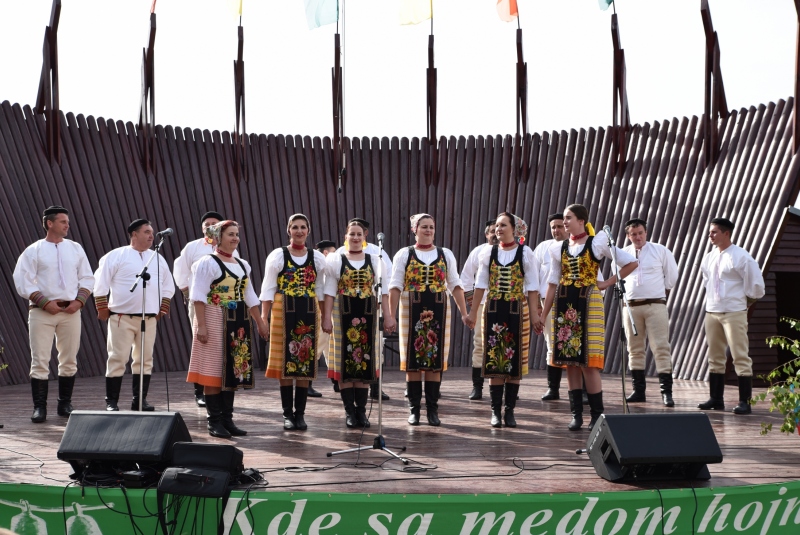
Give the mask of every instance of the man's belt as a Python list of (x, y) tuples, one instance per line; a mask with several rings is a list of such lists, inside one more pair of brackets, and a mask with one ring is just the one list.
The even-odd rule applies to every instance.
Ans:
[[(139, 313), (137, 314), (119, 313), (111, 311), (110, 310), (110, 315), (114, 315), (127, 316), (134, 318), (141, 318), (142, 314)], [(147, 318), (152, 318), (157, 316), (157, 314), (145, 314), (146, 319)]]
[(634, 307), (651, 304), (666, 304), (666, 298), (658, 298), (654, 299), (630, 300), (628, 300), (628, 306)]
[[(59, 308), (64, 308), (68, 307), (71, 303), (71, 301), (65, 300), (57, 300), (59, 301), (55, 301), (55, 302)], [(32, 310), (40, 307), (34, 305), (29, 305), (29, 310)]]

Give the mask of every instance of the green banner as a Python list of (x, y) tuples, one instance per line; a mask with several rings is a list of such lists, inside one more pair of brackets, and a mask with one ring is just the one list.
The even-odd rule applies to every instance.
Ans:
[[(259, 491), (233, 493), (224, 513), (225, 533), (236, 535), (447, 535), (640, 535), (705, 533), (757, 535), (800, 534), (800, 481), (757, 486), (558, 494), (363, 494), (295, 493)], [(71, 535), (108, 535), (124, 533), (159, 534), (156, 490), (132, 490), (0, 484), (0, 525), (22, 535), (66, 534)], [(215, 535), (221, 512), (220, 500), (168, 497), (163, 510), (172, 533)], [(502, 482), (513, 488), (513, 482)]]

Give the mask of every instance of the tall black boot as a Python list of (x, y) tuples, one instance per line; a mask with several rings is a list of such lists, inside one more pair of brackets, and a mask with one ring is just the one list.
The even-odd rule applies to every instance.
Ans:
[(247, 435), (247, 431), (241, 429), (236, 426), (232, 419), (235, 395), (236, 391), (231, 390), (231, 391), (221, 391), (222, 403), (222, 424), (227, 431), (233, 436), (243, 436)]
[(331, 380), (334, 392), (340, 392), (340, 390), (339, 383), (333, 378), (331, 378)]
[(707, 402), (698, 404), (698, 408), (702, 410), (724, 410), (724, 397), (725, 375), (724, 373), (709, 373), (709, 387), (710, 397)]
[(426, 404), (426, 414), (429, 425), (434, 426), (439, 426), (441, 422), (438, 416), (438, 401), (440, 397), (440, 390), (441, 382), (426, 380), (424, 385)]
[(49, 380), (42, 380), (31, 378), (31, 387), (34, 409), (30, 420), (35, 423), (40, 423), (46, 421), (46, 410), (49, 384)]
[(294, 430), (296, 428), (293, 410), (293, 393), (294, 387), (291, 385), (282, 385), (280, 388), (281, 401), (282, 405), (284, 421), (284, 430)]
[(223, 424), (223, 406), (222, 393), (218, 394), (208, 394), (204, 396), (206, 404), (207, 418), (207, 428), (210, 435), (215, 437), (224, 438), (231, 438), (231, 433), (227, 430)]
[(739, 415), (746, 414), (751, 414), (751, 406), (749, 402), (752, 396), (752, 376), (738, 376), (739, 398), (739, 402), (732, 412)]
[(75, 376), (64, 377), (60, 376), (58, 377), (59, 391), (57, 414), (60, 416), (69, 416), (73, 410), (71, 403), (71, 399), (75, 380)]
[(204, 386), (198, 383), (194, 383), (195, 400), (197, 407), (205, 407)]
[(369, 388), (354, 388), (355, 408), (355, 412), (358, 425), (365, 428), (371, 427), (366, 414), (366, 408), (369, 395)]
[(304, 419), (304, 415), (307, 401), (308, 388), (296, 386), (295, 390), (294, 409), (295, 407), (294, 415), (295, 425), (297, 430), (307, 430), (307, 425)]
[(472, 367), (472, 380), (473, 388), (471, 392), (468, 397), (469, 400), (481, 400), (484, 382), (484, 379), (482, 375), (482, 367)]
[(603, 391), (595, 394), (588, 394), (590, 410), (591, 419), (588, 428), (591, 432), (598, 418), (602, 415), (604, 411), (603, 398)]
[[(139, 394), (140, 378), (139, 374), (134, 373), (132, 376), (132, 386), (133, 396), (131, 406), (132, 411), (139, 411)], [(144, 375), (142, 385), (142, 411), (150, 412), (155, 410), (155, 408), (147, 402), (147, 395), (149, 388), (151, 375)]]
[(322, 397), (322, 393), (319, 392), (314, 389), (312, 385), (312, 381), (309, 381), (308, 386), (308, 397), (318, 398)]
[(663, 404), (667, 407), (674, 407), (674, 402), (672, 397), (672, 393), (673, 381), (672, 373), (660, 373), (658, 375), (660, 387), (661, 397), (662, 395)]
[(105, 398), (107, 411), (119, 411), (118, 404), (123, 378), (122, 376), (118, 377), (106, 377), (106, 396)]
[(489, 390), (490, 394), (492, 415), (491, 420), (491, 426), (497, 428), (502, 427), (501, 416), (503, 401), (504, 385), (491, 385), (490, 383)]
[[(371, 383), (369, 389), (369, 395), (373, 400), (377, 400), (379, 391), (378, 387), (378, 383)], [(382, 400), (385, 401), (390, 400), (390, 396), (389, 396), (384, 392), (380, 389), (380, 395)]]
[(572, 420), (568, 426), (569, 431), (575, 431), (581, 429), (583, 422), (583, 389), (575, 389), (568, 392), (572, 416)]
[(633, 392), (625, 399), (629, 403), (637, 403), (646, 401), (646, 397), (645, 393), (646, 387), (646, 375), (645, 370), (631, 370)]
[(504, 406), (505, 410), (503, 419), (506, 427), (511, 427), (513, 428), (517, 426), (514, 414), (514, 411), (519, 392), (520, 384), (516, 383), (505, 383), (505, 402)]
[(422, 381), (412, 381), (407, 383), (407, 394), (410, 414), (408, 418), (408, 423), (411, 425), (419, 425), (420, 419), (421, 402), (422, 394)]
[(340, 395), (344, 406), (346, 417), (345, 423), (348, 428), (354, 428), (358, 426), (358, 420), (356, 416), (355, 399), (355, 388), (345, 388), (340, 390)]
[(548, 391), (540, 398), (545, 401), (556, 400), (560, 399), (559, 391), (563, 372), (563, 368), (547, 365), (547, 379)]

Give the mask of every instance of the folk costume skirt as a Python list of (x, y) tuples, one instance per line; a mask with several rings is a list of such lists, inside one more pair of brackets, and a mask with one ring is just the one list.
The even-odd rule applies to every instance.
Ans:
[(438, 372), (447, 370), (450, 346), (451, 310), (449, 297), (446, 292), (405, 292), (401, 294), (400, 303), (399, 326), (400, 370), (409, 372), (424, 371)]
[(556, 292), (556, 298), (551, 313), (551, 320), (553, 327), (550, 333), (553, 352), (551, 365), (556, 367), (577, 366), (604, 369), (604, 353), (605, 333), (604, 310), (602, 295), (596, 285), (580, 288), (570, 285), (559, 285)]
[(368, 383), (378, 381), (378, 350), (379, 338), (377, 330), (377, 299), (373, 296), (366, 299), (337, 295), (334, 301), (333, 312), (333, 331), (327, 351), (328, 359), (328, 377), (340, 382), (348, 382), (359, 381)]
[(193, 339), (189, 367), (187, 377), (187, 382), (200, 384), (211, 387), (219, 387), (227, 391), (234, 391), (240, 388), (249, 389), (254, 388), (254, 381), (252, 359), (252, 348), (251, 323), (249, 311), (245, 303), (240, 301), (234, 309), (205, 305), (205, 316), (208, 338), (207, 343), (202, 343), (197, 340), (197, 319), (193, 319)]
[(530, 321), (528, 304), (526, 299), (510, 301), (500, 299), (487, 299), (484, 305), (481, 328), (483, 332), (483, 341), (484, 355), (482, 367), (482, 376), (492, 378), (520, 379), (529, 372), (528, 357), (530, 345)]
[(269, 354), (266, 377), (280, 379), (316, 380), (317, 370), (318, 342), (321, 334), (320, 309), (316, 298), (308, 297), (294, 297), (276, 293), (271, 310)]

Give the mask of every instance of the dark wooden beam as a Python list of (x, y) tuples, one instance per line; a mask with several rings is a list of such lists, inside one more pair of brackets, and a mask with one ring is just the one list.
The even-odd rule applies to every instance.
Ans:
[(338, 193), (342, 192), (343, 183), (346, 176), (346, 157), (343, 142), (344, 120), (343, 97), (343, 69), (341, 63), (341, 37), (337, 31), (334, 41), (334, 66), (332, 70), (333, 124), (333, 152), (334, 176), (337, 177), (338, 185)]
[(434, 34), (429, 35), (428, 58), (428, 67), (426, 71), (427, 123), (427, 136), (429, 144), (429, 163), (426, 181), (428, 185), (438, 185), (438, 143), (436, 131), (437, 109), (437, 71), (435, 67), (434, 46)]
[(240, 24), (238, 27), (238, 49), (237, 60), (234, 61), (235, 103), (236, 116), (235, 129), (233, 136), (234, 162), (234, 169), (237, 180), (247, 179), (247, 144), (245, 102), (245, 71), (243, 57), (244, 38), (243, 35), (243, 28)]
[(800, 97), (800, 0), (795, 0), (795, 5), (798, 19), (797, 24), (796, 56), (793, 107), (793, 148), (796, 154), (800, 146), (800, 120), (798, 120), (798, 113), (800, 113), (800, 105), (797, 98)]
[(523, 37), (522, 30), (518, 28), (516, 31), (516, 49), (517, 53), (516, 76), (516, 100), (517, 136), (521, 139), (519, 151), (522, 162), (521, 167), (517, 161), (517, 169), (520, 169), (519, 177), (523, 182), (527, 181), (529, 170), (528, 148), (529, 144), (528, 125), (528, 91), (527, 64), (524, 60), (523, 47)]
[(35, 108), (36, 113), (43, 113), (46, 120), (46, 127), (44, 143), (50, 165), (61, 162), (61, 151), (59, 97), (58, 57), (57, 36), (61, 7), (61, 0), (53, 0), (49, 24), (46, 28), (43, 46), (43, 61)]
[(141, 88), (138, 132), (140, 137), (140, 154), (146, 173), (154, 175), (156, 171), (155, 160), (155, 100), (154, 77), (154, 48), (156, 32), (156, 13), (150, 12), (150, 26), (147, 47), (143, 49), (141, 76), (142, 83)]
[(626, 161), (626, 152), (627, 134), (631, 129), (630, 115), (627, 95), (626, 72), (626, 65), (624, 51), (621, 44), (617, 14), (611, 16), (611, 30), (613, 49), (613, 131), (612, 139), (614, 155), (612, 159), (612, 176), (621, 176), (624, 170)]
[(706, 167), (716, 162), (719, 154), (720, 146), (718, 120), (727, 118), (729, 114), (720, 64), (720, 47), (717, 32), (714, 31), (708, 0), (701, 0), (701, 14), (706, 40), (705, 70), (704, 107), (703, 134), (704, 144), (704, 162)]

